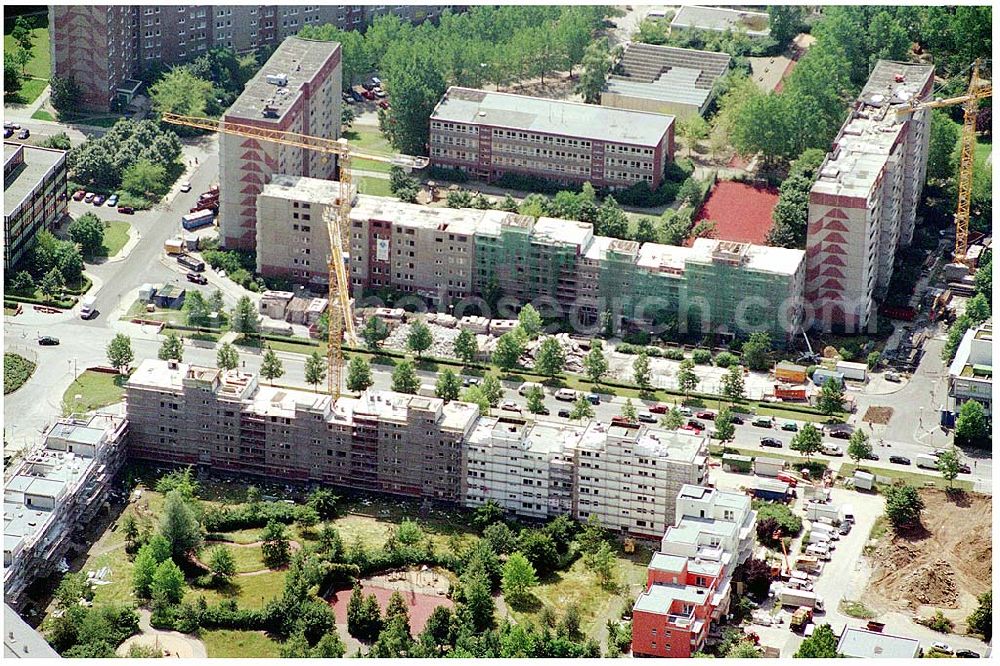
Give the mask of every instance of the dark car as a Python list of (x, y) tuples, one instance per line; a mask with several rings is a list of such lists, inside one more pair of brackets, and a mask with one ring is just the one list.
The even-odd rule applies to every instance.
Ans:
[(349, 93), (354, 101), (358, 102), (363, 100), (364, 99), (362, 95), (355, 90), (351, 89)]
[(959, 467), (959, 473), (966, 474), (970, 474), (972, 473), (972, 469), (966, 464), (960, 464)]
[(60, 344), (59, 339), (51, 336), (43, 336), (38, 338), (38, 344), (42, 346), (55, 346)]
[(832, 438), (846, 440), (850, 439), (851, 435), (850, 431), (842, 430), (836, 430), (829, 433), (829, 436)]
[(965, 649), (961, 650), (957, 650), (954, 655), (959, 658), (979, 658), (982, 656), (977, 652), (970, 650)]
[(467, 387), (475, 386), (479, 385), (480, 381), (478, 378), (472, 377), (465, 377), (462, 382), (464, 387), (469, 388)]
[(542, 415), (550, 415), (550, 411), (547, 407), (543, 406), (542, 405), (539, 409), (534, 412), (535, 414)]
[(560, 409), (557, 413), (558, 416), (562, 418), (570, 418), (571, 413), (570, 410), (564, 409)]
[(187, 273), (186, 277), (188, 281), (199, 284), (204, 285), (208, 284), (208, 281), (206, 277), (198, 273), (190, 272), (192, 273)]
[(911, 463), (910, 459), (902, 456), (898, 456), (894, 455), (889, 457), (889, 462), (902, 465), (910, 465)]
[(873, 453), (869, 453), (866, 455), (862, 457), (866, 460), (878, 461), (880, 458), (877, 454)]
[(365, 82), (361, 84), (363, 89), (367, 91), (371, 91), (374, 90), (375, 86), (373, 83), (367, 82)]
[(745, 421), (742, 417), (734, 415), (730, 416), (730, 422), (734, 425), (744, 425)]
[(14, 130), (10, 128), (5, 128), (4, 131), (4, 139), (9, 138), (13, 136), (14, 132)]
[(848, 520), (844, 520), (839, 526), (838, 531), (842, 535), (847, 535), (851, 530), (853, 522)]
[(119, 206), (117, 210), (119, 214), (134, 214), (134, 208), (129, 206)]
[(194, 258), (187, 255), (178, 255), (176, 259), (179, 264), (191, 270), (199, 273), (205, 271), (205, 265), (203, 261)]
[(782, 448), (783, 446), (782, 442), (776, 438), (765, 437), (760, 440), (760, 445), (763, 447), (778, 448)]
[(694, 419), (690, 419), (687, 423), (688, 426), (694, 429), (699, 431), (704, 430), (705, 424), (699, 421)]
[(698, 418), (707, 420), (714, 421), (715, 417), (716, 417), (715, 413), (708, 411), (702, 411), (695, 414)]
[(30, 135), (30, 131), (26, 128), (22, 128), (18, 135), (18, 139), (23, 140), (24, 140), (28, 139)]

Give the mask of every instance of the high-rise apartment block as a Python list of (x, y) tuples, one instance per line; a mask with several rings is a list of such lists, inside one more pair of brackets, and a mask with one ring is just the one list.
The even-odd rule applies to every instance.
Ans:
[[(337, 43), (289, 37), (282, 42), (262, 68), (247, 84), (243, 92), (223, 116), (223, 121), (277, 131), (304, 134), (335, 140), (339, 138), (341, 119), (341, 46)], [(222, 243), (228, 249), (254, 250), (257, 245), (257, 198), (274, 174), (330, 179), (336, 175), (336, 161), (331, 154), (230, 134), (220, 136), (220, 195), (219, 226)]]
[(24, 257), (38, 232), (56, 226), (68, 213), (66, 152), (24, 144), (4, 142), (4, 268), (9, 270), (17, 266)]
[(460, 6), (440, 5), (369, 6), (363, 5), (155, 5), (54, 5), (49, 7), (53, 72), (58, 77), (74, 77), (83, 90), (83, 107), (94, 111), (108, 111), (118, 99), (127, 103), (138, 89), (137, 80), (145, 69), (153, 65), (174, 65), (192, 60), (214, 48), (230, 48), (241, 54), (276, 45), (306, 26), (332, 24), (344, 30), (361, 30), (381, 15), (394, 14), (413, 22), (437, 19), (444, 10), (462, 11)]
[(879, 61), (825, 160), (810, 193), (807, 239), (807, 300), (818, 328), (858, 332), (874, 321), (878, 301), (883, 299), (891, 277), (897, 249), (911, 244), (917, 207), (925, 178), (929, 141), (930, 110), (906, 111), (908, 106), (929, 96), (933, 83), (933, 66)]
[(127, 424), (123, 418), (97, 414), (89, 417), (61, 419), (46, 432), (42, 444), (29, 452), (4, 481), (4, 600), (17, 609), (22, 602), (25, 590), (35, 581), (53, 574), (69, 550), (76, 533), (87, 528), (103, 508), (113, 479), (124, 462)]
[(755, 538), (756, 514), (747, 495), (686, 484), (676, 497), (674, 524), (666, 529), (658, 552), (654, 554), (648, 568), (646, 590), (640, 594), (633, 607), (633, 632), (632, 651), (634, 656), (685, 658), (702, 649), (712, 625), (728, 613), (732, 596), (732, 580), (737, 569), (751, 557)]
[(666, 164), (674, 155), (674, 120), (672, 116), (451, 86), (435, 108), (430, 120), (429, 154), (432, 165), (457, 168), (476, 178), (493, 181), (507, 174), (518, 174), (571, 183), (591, 182), (595, 187), (623, 188), (643, 182), (655, 190), (662, 181)]
[(586, 325), (594, 325), (607, 310), (626, 323), (656, 324), (672, 318), (692, 330), (746, 334), (754, 330), (767, 330), (778, 343), (797, 331), (803, 307), (805, 256), (801, 250), (768, 247), (710, 239), (699, 239), (689, 248), (594, 236), (592, 224), (551, 218), (535, 218), (502, 211), (432, 208), (361, 195), (351, 217), (351, 276), (353, 289), (360, 292), (387, 288), (422, 297), (436, 307), (495, 289), (523, 303), (542, 297), (563, 308), (563, 316)]
[(369, 389), (358, 398), (342, 397), (334, 403), (328, 395), (259, 385), (255, 375), (153, 359), (144, 361), (131, 377), (126, 387), (130, 455), (157, 463), (206, 466), (213, 470), (278, 480), (325, 483), (358, 489), (459, 503), (462, 485), (462, 445), (473, 429), (479, 413), (476, 405)]

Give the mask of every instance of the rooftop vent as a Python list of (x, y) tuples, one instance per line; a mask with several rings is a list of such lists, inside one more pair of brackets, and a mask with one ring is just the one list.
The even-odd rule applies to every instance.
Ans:
[(896, 83), (901, 83), (905, 81), (905, 74), (903, 73), (897, 73), (894, 78)]
[(266, 82), (273, 85), (282, 86), (287, 86), (288, 82), (288, 78), (286, 74), (269, 74), (265, 76)]

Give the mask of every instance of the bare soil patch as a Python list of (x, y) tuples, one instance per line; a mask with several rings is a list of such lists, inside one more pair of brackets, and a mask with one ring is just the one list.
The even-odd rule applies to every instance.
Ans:
[(887, 425), (889, 422), (893, 413), (893, 407), (875, 406), (870, 406), (866, 411), (861, 421), (882, 425)]
[(890, 530), (877, 546), (871, 559), (873, 566), (868, 599), (883, 610), (894, 610), (911, 614), (915, 617), (926, 617), (939, 609), (955, 623), (957, 632), (964, 631), (966, 616), (977, 607), (976, 596), (990, 589), (992, 577), (992, 507), (989, 496), (967, 493), (956, 502), (943, 491), (925, 490), (920, 493), (925, 503), (923, 518), (924, 530), (913, 534), (897, 534)]

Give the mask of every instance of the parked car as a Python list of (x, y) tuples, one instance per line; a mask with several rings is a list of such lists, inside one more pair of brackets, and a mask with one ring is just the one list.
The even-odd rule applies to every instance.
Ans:
[(594, 393), (590, 393), (586, 395), (587, 401), (594, 405), (599, 405), (601, 401), (599, 394)]
[(768, 417), (758, 417), (753, 420), (752, 423), (753, 426), (765, 428), (771, 428), (773, 424), (772, 418)]
[(694, 419), (690, 419), (687, 421), (687, 425), (690, 426), (700, 432), (700, 431), (705, 429), (705, 424), (701, 422)]
[(703, 419), (707, 420), (714, 421), (716, 416), (714, 412), (708, 411), (699, 411), (696, 415), (699, 419)]
[(569, 402), (576, 400), (577, 396), (577, 392), (575, 390), (566, 388), (561, 388), (556, 390), (554, 394), (555, 399), (560, 401)]
[(384, 99), (383, 99), (379, 101), (378, 100), (377, 106), (380, 108), (385, 109), (389, 109), (390, 105), (388, 101)]
[(503, 410), (517, 412), (521, 412), (521, 408), (513, 401), (506, 401), (501, 404), (500, 408)]
[(821, 444), (821, 452), (826, 455), (837, 457), (838, 456), (843, 456), (844, 453), (840, 446), (834, 444), (826, 443)]
[(868, 453), (867, 455), (863, 456), (863, 459), (869, 460), (876, 461), (880, 460), (880, 458), (877, 454), (873, 453)]
[(357, 102), (361, 101), (364, 99), (362, 95), (355, 90), (353, 88), (349, 93), (356, 103)]
[(562, 418), (570, 418), (571, 413), (570, 410), (566, 409), (560, 409), (557, 413), (558, 416)]
[(186, 182), (181, 185), (180, 191), (186, 193), (191, 191), (192, 187), (191, 183), (190, 182)]
[(99, 194), (94, 197), (93, 202), (92, 202), (94, 206), (100, 206), (104, 204), (105, 200), (105, 199), (104, 195)]
[(73, 195), (73, 200), (78, 201), (79, 201), (83, 200), (87, 193), (83, 190), (77, 190)]
[(369, 90), (365, 90), (365, 91), (361, 93), (363, 98), (367, 100), (372, 100), (376, 99), (375, 94), (371, 91)]
[(384, 99), (387, 95), (384, 91), (380, 89), (377, 89), (373, 91), (376, 97), (380, 99)]
[(208, 281), (206, 277), (198, 273), (193, 272), (189, 272), (186, 276), (187, 280), (194, 283), (204, 285), (208, 284)]
[(885, 379), (890, 382), (897, 382), (895, 383), (901, 382), (901, 377), (897, 372), (891, 371), (887, 371), (884, 375)]
[(889, 460), (891, 463), (903, 465), (911, 465), (911, 459), (901, 456), (894, 455), (889, 457)]
[(89, 192), (88, 191), (85, 195), (84, 200), (85, 203), (91, 203), (95, 197), (95, 193)]
[(200, 260), (182, 253), (176, 257), (177, 262), (181, 265), (195, 272), (199, 273), (205, 271), (205, 263)]
[(23, 140), (25, 140), (29, 138), (30, 134), (30, 130), (26, 128), (22, 128), (24, 129), (21, 129), (18, 135), (18, 139)]
[(959, 658), (979, 658), (982, 656), (980, 654), (971, 650), (963, 649), (955, 651), (955, 656)]
[(933, 642), (931, 648), (939, 653), (948, 654), (953, 654), (953, 650), (948, 644), (941, 642)]
[(970, 474), (972, 473), (972, 469), (966, 464), (963, 463), (959, 465), (959, 473), (964, 474)]
[(42, 346), (55, 346), (60, 344), (59, 339), (51, 336), (42, 336), (38, 338), (38, 344)]
[(363, 89), (366, 91), (371, 91), (375, 88), (375, 84), (370, 82), (365, 82), (361, 84)]
[(382, 85), (382, 81), (379, 77), (373, 76), (372, 75), (371, 80), (371, 81), (374, 86), (379, 87)]
[(117, 194), (113, 194), (108, 198), (107, 205), (109, 207), (114, 207), (117, 205), (119, 198)]
[(849, 440), (851, 435), (850, 431), (844, 430), (835, 430), (829, 433), (829, 435), (832, 438), (845, 440)]
[(839, 534), (846, 536), (850, 532), (853, 525), (853, 521), (842, 521), (838, 529)]
[(651, 412), (645, 411), (640, 413), (636, 416), (640, 422), (649, 423), (656, 423), (656, 418)]
[(473, 377), (464, 377), (463, 380), (463, 387), (467, 388), (473, 386), (477, 386), (480, 382), (479, 378)]
[(14, 133), (14, 129), (5, 127), (4, 132), (4, 138), (6, 139), (12, 137)]
[(781, 424), (781, 430), (786, 431), (790, 431), (797, 432), (798, 430), (798, 426), (796, 422), (790, 421), (786, 421)]
[(7, 129), (20, 129), (20, 125), (17, 123), (9, 121), (5, 121), (4, 124), (4, 128)]
[(779, 448), (783, 448), (783, 443), (779, 440), (775, 438), (765, 437), (760, 439), (760, 444), (762, 447)]
[(123, 214), (134, 214), (134, 208), (127, 206), (119, 206), (116, 212)]
[(539, 415), (550, 415), (550, 411), (547, 407), (543, 406), (541, 406), (535, 413)]
[(665, 414), (669, 410), (669, 406), (665, 403), (659, 403), (659, 402), (649, 406), (649, 411), (654, 414)]
[(744, 425), (745, 421), (742, 417), (735, 415), (731, 415), (730, 422), (734, 425)]
[(679, 410), (682, 415), (686, 417), (690, 417), (693, 416), (693, 412), (690, 408), (681, 406)]
[(683, 424), (680, 429), (683, 430), (696, 433), (700, 433), (701, 431), (693, 426), (689, 424)]

